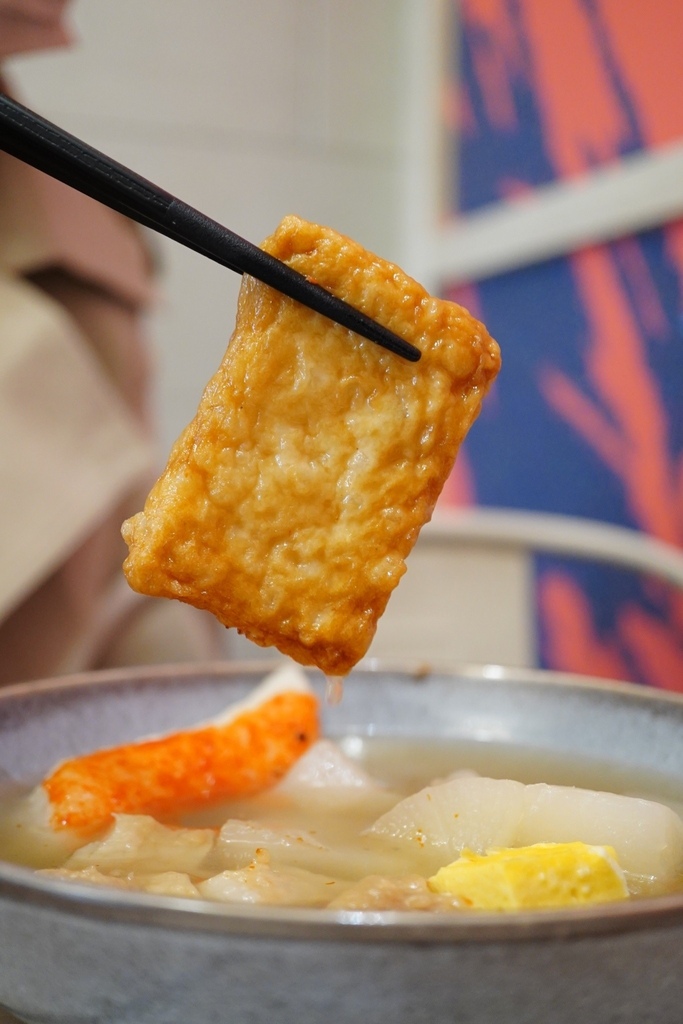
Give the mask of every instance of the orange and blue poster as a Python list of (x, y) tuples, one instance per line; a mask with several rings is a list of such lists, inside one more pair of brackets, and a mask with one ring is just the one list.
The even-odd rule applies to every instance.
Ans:
[[(449, 292), (480, 317), (501, 344), (505, 363), (492, 398), (468, 440), (463, 468), (470, 499), (482, 505), (540, 510), (628, 525), (683, 548), (683, 325), (682, 321), (683, 221), (507, 272)], [(647, 151), (683, 137), (683, 2), (676, 0), (480, 0), (460, 0), (457, 53), (449, 92), (458, 99), (446, 107), (457, 169), (452, 188), (451, 213), (467, 213), (529, 192), (553, 181), (575, 179), (639, 151)], [(537, 562), (540, 663), (550, 667), (642, 682), (683, 692), (683, 597), (663, 583), (636, 579), (619, 570), (542, 558)]]

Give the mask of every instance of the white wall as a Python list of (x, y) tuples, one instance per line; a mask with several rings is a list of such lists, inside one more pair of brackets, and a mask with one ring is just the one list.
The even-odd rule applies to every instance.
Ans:
[[(400, 118), (405, 77), (401, 56), (402, 0), (115, 0), (74, 0), (71, 19), (79, 39), (72, 49), (15, 59), (9, 73), (24, 102), (249, 239), (259, 243), (289, 211), (336, 227), (384, 256), (397, 260), (400, 231), (396, 220), (400, 189)], [(222, 356), (233, 324), (239, 277), (168, 240), (158, 238), (164, 266), (161, 301), (150, 323), (158, 364), (158, 415), (163, 453), (193, 413), (202, 388)]]

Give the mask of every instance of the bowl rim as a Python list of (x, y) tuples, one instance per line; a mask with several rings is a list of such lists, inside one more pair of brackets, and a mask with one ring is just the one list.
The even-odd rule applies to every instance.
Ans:
[[(556, 940), (683, 926), (683, 893), (581, 908), (541, 910), (511, 913), (472, 911), (462, 914), (431, 914), (419, 911), (360, 911), (248, 906), (131, 892), (37, 875), (32, 869), (0, 860), (0, 903), (4, 900), (63, 914), (147, 927), (217, 935), (308, 941), (315, 940), (438, 944)], [(368, 659), (354, 668), (354, 674), (394, 672), (419, 680), (436, 674), (483, 682), (579, 688), (621, 695), (645, 703), (683, 705), (683, 694), (617, 681), (546, 670), (494, 665), (394, 664), (386, 660)], [(98, 670), (9, 685), (0, 690), (0, 703), (46, 693), (121, 686), (193, 676), (228, 678), (247, 675), (261, 676), (283, 660), (215, 661)]]

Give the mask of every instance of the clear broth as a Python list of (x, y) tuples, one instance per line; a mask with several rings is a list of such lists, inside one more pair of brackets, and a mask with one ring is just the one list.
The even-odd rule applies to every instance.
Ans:
[[(574, 786), (645, 798), (666, 804), (683, 818), (683, 781), (660, 773), (600, 759), (574, 758), (539, 749), (479, 741), (455, 741), (451, 739), (417, 739), (349, 736), (334, 739), (346, 755), (361, 765), (369, 775), (401, 799), (429, 784), (459, 771), (470, 771), (493, 778), (512, 778), (526, 784), (539, 783)], [(305, 831), (338, 852), (341, 862), (346, 856), (358, 866), (358, 877), (374, 873), (372, 868), (363, 872), (364, 857), (372, 865), (373, 839), (361, 835), (388, 807), (386, 795), (376, 794), (343, 809), (323, 802), (313, 810), (289, 799), (275, 788), (251, 798), (214, 804), (163, 819), (164, 823), (193, 827), (220, 827), (229, 817), (263, 822), (272, 826)], [(36, 868), (61, 868), (70, 853), (56, 852), (53, 844), (41, 848), (30, 830), (17, 825), (16, 807), (27, 789), (0, 798), (0, 858)], [(683, 880), (673, 890), (683, 888)]]

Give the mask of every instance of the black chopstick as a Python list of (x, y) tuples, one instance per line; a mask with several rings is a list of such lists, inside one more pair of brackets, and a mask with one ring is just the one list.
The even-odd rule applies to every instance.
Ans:
[(137, 174), (36, 114), (4, 94), (0, 94), (0, 149), (76, 189), (134, 220), (239, 273), (247, 273), (345, 327), (410, 361), (420, 360), (420, 350), (264, 251)]

